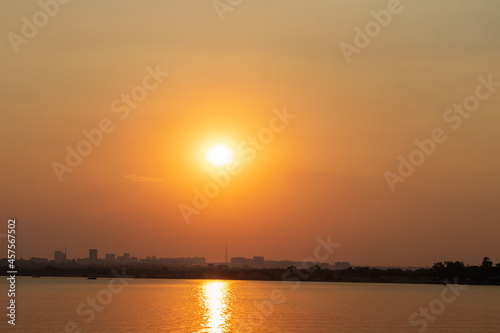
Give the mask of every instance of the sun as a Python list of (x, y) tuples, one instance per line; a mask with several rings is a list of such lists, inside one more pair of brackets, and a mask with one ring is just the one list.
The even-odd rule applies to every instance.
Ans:
[(208, 162), (212, 165), (216, 167), (221, 167), (226, 165), (230, 163), (233, 159), (233, 150), (228, 146), (224, 144), (215, 144), (210, 146), (206, 152), (205, 156)]

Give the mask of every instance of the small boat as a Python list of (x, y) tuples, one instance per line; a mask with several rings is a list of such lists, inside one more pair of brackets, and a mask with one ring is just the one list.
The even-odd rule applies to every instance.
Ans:
[(96, 280), (97, 278), (98, 277), (90, 276), (86, 279), (91, 280)]

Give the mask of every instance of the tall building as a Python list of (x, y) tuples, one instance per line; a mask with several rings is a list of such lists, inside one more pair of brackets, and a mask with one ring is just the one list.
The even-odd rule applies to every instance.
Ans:
[(64, 263), (66, 260), (66, 254), (61, 251), (55, 251), (54, 258), (55, 262), (58, 263)]
[(115, 254), (105, 254), (105, 261), (108, 262), (114, 262), (115, 260)]
[(89, 260), (91, 264), (93, 264), (97, 263), (97, 249), (89, 249)]

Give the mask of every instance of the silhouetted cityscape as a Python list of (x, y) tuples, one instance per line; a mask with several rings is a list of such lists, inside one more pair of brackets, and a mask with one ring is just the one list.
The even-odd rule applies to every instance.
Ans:
[(168, 258), (158, 258), (154, 255), (141, 258), (130, 256), (130, 253), (124, 253), (118, 256), (114, 253), (106, 253), (103, 258), (98, 258), (98, 249), (89, 249), (89, 254), (87, 258), (80, 258), (68, 259), (66, 249), (64, 252), (59, 250), (54, 251), (54, 260), (46, 258), (36, 257), (32, 257), (28, 260), (19, 259), (18, 264), (43, 264), (55, 264), (60, 265), (69, 264), (106, 266), (143, 264), (172, 267), (209, 267), (223, 265), (236, 268), (286, 268), (291, 266), (304, 267), (311, 267), (316, 265), (323, 269), (339, 270), (351, 267), (350, 262), (337, 262), (333, 264), (316, 262), (283, 260), (267, 260), (262, 256), (254, 256), (253, 258), (237, 257), (232, 257), (228, 262), (226, 256), (226, 262), (218, 262), (208, 263), (204, 257)]

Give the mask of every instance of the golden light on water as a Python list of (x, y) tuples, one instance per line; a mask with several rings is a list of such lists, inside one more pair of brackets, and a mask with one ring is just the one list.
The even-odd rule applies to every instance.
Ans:
[(198, 332), (218, 333), (229, 332), (229, 320), (231, 316), (231, 297), (227, 282), (217, 281), (210, 281), (203, 284), (201, 294), (200, 296), (203, 309), (205, 311), (204, 318), (204, 329)]

